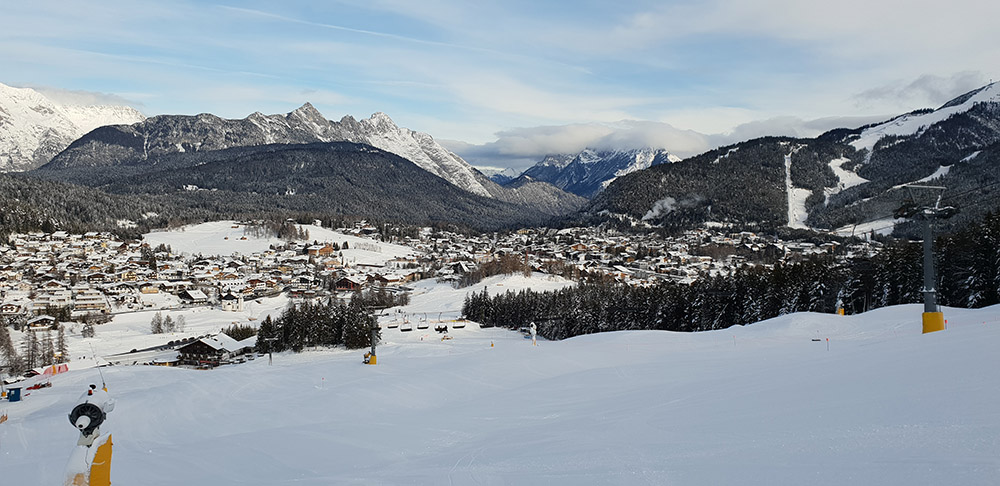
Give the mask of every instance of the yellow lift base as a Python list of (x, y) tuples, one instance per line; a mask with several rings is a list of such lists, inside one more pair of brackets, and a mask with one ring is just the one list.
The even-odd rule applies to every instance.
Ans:
[(943, 313), (939, 312), (924, 312), (922, 315), (923, 330), (922, 331), (923, 334), (944, 330), (945, 328)]

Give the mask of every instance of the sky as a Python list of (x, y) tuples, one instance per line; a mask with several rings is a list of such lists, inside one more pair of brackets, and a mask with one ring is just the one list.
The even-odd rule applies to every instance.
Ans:
[(549, 153), (574, 153), (586, 147), (625, 149), (644, 144), (687, 156), (727, 143), (763, 135), (814, 136), (830, 128), (861, 125), (920, 108), (933, 107), (999, 77), (1000, 33), (992, 24), (1000, 14), (1000, 3), (979, 0), (931, 1), (846, 0), (838, 2), (775, 0), (643, 1), (549, 1), (374, 0), (247, 2), (119, 0), (88, 2), (53, 0), (42, 2), (6, 2), (0, 22), (0, 83), (35, 88), (58, 100), (130, 104), (147, 115), (212, 113), (238, 119), (255, 112), (286, 113), (309, 101), (330, 119), (386, 112), (399, 125), (430, 134), (475, 165), (524, 168)]

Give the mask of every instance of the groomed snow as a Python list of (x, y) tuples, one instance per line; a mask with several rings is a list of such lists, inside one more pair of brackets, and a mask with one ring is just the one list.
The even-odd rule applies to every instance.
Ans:
[(923, 183), (932, 181), (945, 176), (950, 172), (952, 166), (940, 166), (935, 172), (928, 176), (915, 181), (915, 183)]
[(846, 158), (838, 158), (830, 161), (829, 165), (838, 179), (839, 183), (834, 193), (859, 185), (869, 182), (868, 180), (860, 176), (856, 172), (846, 170), (842, 168), (843, 164), (850, 161)]
[[(885, 308), (857, 316), (793, 314), (745, 327), (705, 333), (623, 332), (585, 336), (536, 346), (512, 332), (474, 329), (455, 331), (453, 340), (432, 339), (382, 346), (378, 366), (361, 365), (361, 351), (331, 350), (276, 354), (272, 367), (263, 359), (209, 371), (132, 366), (102, 368), (116, 406), (105, 429), (114, 433), (112, 484), (149, 486), (183, 484), (242, 485), (415, 484), (496, 485), (715, 484), (766, 485), (997, 484), (1000, 479), (1000, 359), (1000, 307), (977, 310), (945, 309), (948, 330), (920, 335), (920, 305)], [(78, 434), (65, 417), (87, 384), (102, 382), (95, 368), (55, 375), (52, 387), (33, 392), (21, 402), (0, 405), (10, 418), (0, 426), (0, 453), (4, 484), (59, 484)]]
[(794, 187), (791, 180), (791, 155), (785, 156), (785, 170), (786, 176), (785, 180), (788, 209), (788, 221), (787, 226), (791, 228), (808, 229), (806, 222), (808, 216), (808, 212), (806, 208), (806, 200), (812, 192), (807, 189)]
[(856, 225), (849, 225), (839, 228), (834, 231), (838, 236), (863, 236), (873, 231), (877, 234), (882, 235), (888, 235), (892, 233), (895, 225), (907, 221), (904, 219), (895, 219), (890, 217), (880, 219)]

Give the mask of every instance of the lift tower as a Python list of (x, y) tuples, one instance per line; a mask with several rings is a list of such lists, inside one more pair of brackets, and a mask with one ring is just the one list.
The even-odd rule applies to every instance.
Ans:
[[(927, 333), (939, 331), (945, 329), (943, 314), (938, 308), (936, 294), (936, 276), (933, 253), (933, 222), (938, 219), (948, 219), (959, 211), (955, 208), (950, 206), (941, 207), (940, 203), (942, 192), (947, 188), (939, 186), (928, 186), (906, 185), (910, 193), (910, 198), (904, 201), (902, 206), (894, 212), (894, 216), (898, 219), (902, 218), (921, 221), (923, 226), (923, 252), (924, 282), (922, 291), (924, 295), (924, 311), (922, 317), (922, 333)], [(927, 204), (922, 205), (917, 204), (917, 200), (934, 201), (933, 205)]]

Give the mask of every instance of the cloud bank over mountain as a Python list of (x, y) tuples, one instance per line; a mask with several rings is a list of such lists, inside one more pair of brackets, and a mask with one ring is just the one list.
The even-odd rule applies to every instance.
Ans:
[(787, 116), (743, 123), (725, 133), (709, 134), (675, 127), (669, 123), (637, 120), (625, 120), (615, 123), (592, 123), (515, 128), (498, 132), (496, 141), (480, 144), (472, 144), (451, 140), (441, 140), (440, 143), (477, 167), (525, 169), (550, 154), (575, 154), (587, 148), (607, 150), (626, 150), (646, 147), (667, 150), (672, 154), (684, 158), (699, 154), (717, 147), (765, 136), (813, 137), (835, 128), (853, 128), (887, 119), (888, 115), (883, 116), (831, 117), (809, 120)]

